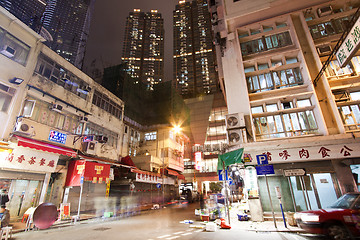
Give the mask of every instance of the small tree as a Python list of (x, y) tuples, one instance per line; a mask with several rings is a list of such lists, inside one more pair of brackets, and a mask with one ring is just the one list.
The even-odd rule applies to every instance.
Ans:
[(222, 183), (220, 182), (210, 182), (210, 185), (209, 186), (212, 193), (220, 193), (222, 188)]

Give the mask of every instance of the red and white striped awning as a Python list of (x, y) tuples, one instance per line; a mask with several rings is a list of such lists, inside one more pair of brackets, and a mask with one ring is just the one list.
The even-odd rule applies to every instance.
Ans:
[(72, 149), (55, 145), (40, 141), (16, 135), (16, 137), (18, 140), (18, 146), (26, 147), (34, 149), (53, 153), (75, 157), (77, 156), (77, 153)]

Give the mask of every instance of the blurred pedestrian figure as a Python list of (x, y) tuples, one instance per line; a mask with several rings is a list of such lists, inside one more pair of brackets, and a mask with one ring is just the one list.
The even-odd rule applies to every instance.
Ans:
[(10, 214), (8, 209), (7, 209), (3, 206), (1, 206), (0, 209), (0, 214), (1, 228), (6, 227), (9, 225), (10, 221)]
[(205, 204), (203, 194), (200, 194), (200, 209), (205, 209)]
[(192, 203), (192, 193), (190, 189), (187, 189), (186, 193), (188, 202), (191, 203)]
[(6, 207), (6, 203), (10, 201), (9, 200), (8, 194), (7, 194), (5, 189), (1, 189), (0, 192), (0, 207), (3, 208), (1, 207), (5, 208)]

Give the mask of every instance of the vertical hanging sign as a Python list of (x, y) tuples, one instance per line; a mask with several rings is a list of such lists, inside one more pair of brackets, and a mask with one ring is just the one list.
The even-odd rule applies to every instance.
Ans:
[(201, 170), (202, 154), (202, 152), (195, 152), (195, 169), (197, 170)]

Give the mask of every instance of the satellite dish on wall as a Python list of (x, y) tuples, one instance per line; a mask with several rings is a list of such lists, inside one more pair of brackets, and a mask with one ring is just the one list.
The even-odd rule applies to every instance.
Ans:
[(40, 229), (46, 229), (50, 227), (58, 218), (58, 215), (57, 208), (54, 204), (50, 203), (41, 203), (36, 209), (33, 215), (33, 219), (34, 225)]

